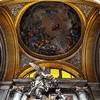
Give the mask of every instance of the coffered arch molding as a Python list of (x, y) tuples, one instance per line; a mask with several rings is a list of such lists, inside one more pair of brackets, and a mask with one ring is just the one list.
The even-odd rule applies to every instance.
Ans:
[(94, 68), (95, 70), (94, 65), (94, 57), (95, 59), (94, 51), (96, 38), (97, 34), (100, 29), (99, 25), (100, 27), (100, 20), (99, 9), (96, 9), (93, 13), (92, 11), (92, 15), (91, 15), (87, 24), (87, 27), (85, 33), (83, 44), (82, 60), (82, 69), (86, 79), (89, 81), (96, 81), (96, 74)]
[(5, 72), (3, 76), (2, 80), (12, 80), (14, 78), (15, 72), (16, 70), (17, 72), (17, 68), (19, 65), (19, 52), (18, 41), (15, 28), (14, 25), (14, 21), (12, 16), (11, 13), (7, 7), (0, 7), (0, 25), (2, 28), (4, 32), (5, 37), (7, 45), (7, 53), (8, 57), (6, 59), (8, 60), (5, 62), (7, 66), (6, 67)]

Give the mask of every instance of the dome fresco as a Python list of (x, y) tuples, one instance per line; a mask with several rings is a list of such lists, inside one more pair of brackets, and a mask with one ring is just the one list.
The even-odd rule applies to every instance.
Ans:
[(78, 15), (74, 9), (68, 5), (60, 2), (41, 2), (34, 5), (33, 5), (26, 10), (22, 17), (20, 24), (20, 34), (22, 42), (26, 45), (25, 46), (33, 52), (44, 55), (49, 56), (53, 56), (63, 54), (67, 52), (73, 48), (76, 45), (80, 38), (81, 34), (81, 23), (80, 19)]

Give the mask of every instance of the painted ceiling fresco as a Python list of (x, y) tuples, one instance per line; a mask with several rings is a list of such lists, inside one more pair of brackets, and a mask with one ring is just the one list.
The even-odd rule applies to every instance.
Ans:
[(67, 52), (73, 48), (76, 45), (80, 38), (81, 34), (81, 22), (79, 17), (75, 10), (69, 6), (65, 4), (57, 2), (42, 2), (31, 6), (32, 7), (28, 8), (22, 17), (20, 24), (20, 35), (23, 42), (28, 48), (29, 49), (33, 52), (40, 54), (49, 56), (53, 56), (66, 53)]

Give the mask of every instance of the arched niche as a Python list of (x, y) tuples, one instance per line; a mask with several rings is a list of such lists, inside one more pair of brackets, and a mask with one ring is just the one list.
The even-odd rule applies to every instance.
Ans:
[(100, 29), (100, 16), (99, 11), (100, 13), (99, 9), (96, 9), (93, 13), (92, 11), (92, 15), (91, 15), (87, 24), (87, 27), (85, 33), (83, 44), (82, 60), (82, 67), (83, 65), (82, 69), (86, 79), (89, 81), (96, 81), (97, 72), (96, 74), (96, 72), (97, 66), (94, 66), (95, 60), (94, 61), (95, 57), (95, 52), (96, 54), (95, 49), (95, 43), (97, 40), (97, 36), (98, 32)]
[(13, 18), (10, 13), (10, 12), (7, 7), (0, 7), (0, 26), (2, 29), (4, 37), (5, 35), (5, 40), (4, 40), (6, 44), (6, 47), (4, 49), (6, 53), (5, 58), (6, 56), (4, 63), (5, 61), (5, 66), (3, 75), (1, 80), (12, 80), (15, 74), (15, 69), (17, 72), (17, 68), (19, 65), (19, 51), (17, 38), (15, 28), (13, 22)]

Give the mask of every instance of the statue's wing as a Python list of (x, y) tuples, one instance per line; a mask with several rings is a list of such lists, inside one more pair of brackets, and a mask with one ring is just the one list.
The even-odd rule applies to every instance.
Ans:
[(40, 70), (39, 66), (33, 63), (29, 63), (29, 65), (31, 65), (36, 71), (40, 71)]

